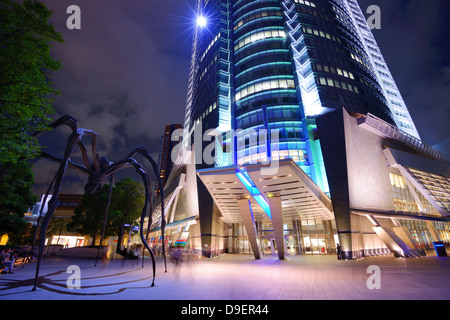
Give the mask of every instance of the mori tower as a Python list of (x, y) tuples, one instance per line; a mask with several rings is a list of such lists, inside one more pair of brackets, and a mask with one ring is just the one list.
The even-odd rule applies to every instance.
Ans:
[[(448, 159), (421, 141), (417, 130), (357, 0), (197, 0), (198, 22), (194, 32), (183, 138), (184, 145), (195, 157), (195, 175), (183, 182), (176, 178), (184, 169), (175, 169), (167, 191), (168, 201), (168, 228), (177, 221), (186, 227), (178, 233), (173, 233), (173, 243), (186, 242), (208, 256), (218, 252), (248, 252), (260, 259), (264, 254), (277, 254), (282, 260), (286, 254), (332, 253), (339, 242), (345, 258), (356, 258), (370, 254), (391, 253), (404, 256), (415, 255), (424, 243), (431, 246), (432, 240), (448, 240), (449, 184)], [(445, 192), (437, 195), (423, 180), (425, 175), (432, 175)], [(260, 170), (275, 163), (277, 169), (272, 175)], [(179, 190), (188, 185), (195, 185), (196, 192)], [(431, 217), (420, 220), (426, 213)], [(185, 191), (186, 201), (181, 201)]]
[[(195, 36), (188, 102), (185, 119), (185, 128), (192, 132), (196, 124), (202, 123), (202, 130), (214, 129), (216, 134), (223, 133), (223, 140), (227, 143), (226, 131), (239, 130), (243, 142), (234, 144), (228, 154), (216, 155), (216, 167), (233, 163), (242, 164), (265, 160), (269, 157), (291, 158), (326, 191), (327, 187), (323, 177), (320, 149), (314, 138), (316, 129), (315, 118), (330, 111), (345, 107), (348, 111), (363, 114), (370, 113), (419, 138), (412, 119), (356, 0), (297, 0), (291, 1), (269, 0), (198, 0), (198, 13), (204, 20), (204, 25), (198, 26)], [(265, 150), (261, 152), (249, 136), (262, 129), (279, 131), (277, 151), (269, 155)]]

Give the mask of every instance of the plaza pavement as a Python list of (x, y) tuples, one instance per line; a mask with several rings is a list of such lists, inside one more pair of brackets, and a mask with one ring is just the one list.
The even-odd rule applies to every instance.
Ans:
[[(32, 292), (36, 263), (31, 263), (17, 267), (14, 274), (0, 274), (0, 300), (190, 300), (255, 300), (396, 300), (450, 300), (450, 262), (448, 257), (444, 258), (433, 256), (411, 259), (395, 258), (391, 256), (371, 257), (360, 260), (348, 261), (338, 261), (335, 256), (287, 256), (286, 260), (280, 262), (276, 256), (266, 256), (261, 260), (255, 260), (249, 255), (235, 255), (227, 254), (211, 259), (203, 259), (193, 262), (184, 262), (179, 267), (167, 261), (168, 273), (164, 272), (163, 260), (158, 259), (155, 286), (151, 287), (152, 272), (150, 259), (146, 258), (143, 269), (140, 260), (110, 261), (105, 265), (100, 261), (95, 268), (93, 259), (85, 259), (46, 257), (41, 264), (39, 287), (37, 291)], [(67, 268), (73, 264), (80, 268), (80, 289), (69, 289), (67, 285), (72, 273), (67, 273)], [(380, 273), (379, 281), (380, 289), (370, 289), (366, 283), (372, 274), (367, 272), (370, 265), (378, 266)]]

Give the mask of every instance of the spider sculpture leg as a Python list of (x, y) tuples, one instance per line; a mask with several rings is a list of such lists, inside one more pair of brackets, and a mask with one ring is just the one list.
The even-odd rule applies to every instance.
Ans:
[(146, 197), (145, 204), (141, 214), (140, 225), (139, 231), (140, 235), (141, 241), (145, 247), (146, 247), (150, 254), (152, 259), (153, 275), (152, 288), (154, 285), (155, 275), (156, 269), (155, 260), (153, 252), (148, 244), (147, 240), (144, 236), (143, 232), (144, 228), (144, 223), (147, 211), (147, 209), (149, 201), (150, 192), (149, 191), (149, 186), (150, 180), (147, 173), (143, 170), (142, 166), (138, 165), (139, 166), (135, 166), (136, 170), (141, 176), (144, 182)]
[[(49, 125), (49, 129), (54, 129), (60, 126), (65, 125), (69, 126), (74, 133), (77, 129), (76, 120), (73, 116), (66, 114), (58, 119), (53, 123)], [(31, 250), (32, 251), (34, 250), (39, 227), (41, 222), (43, 211), (45, 205), (42, 205), (40, 209), (40, 213), (38, 218), (36, 227), (33, 238), (33, 242)], [(43, 204), (47, 203), (47, 200), (51, 190), (52, 190), (56, 177), (56, 175), (52, 181), (48, 188), (46, 193), (43, 199)], [(52, 160), (59, 161), (59, 162), (62, 160), (57, 157), (46, 152), (42, 152), (40, 157), (48, 158)], [(44, 132), (40, 131), (33, 134), (32, 133), (32, 137), (37, 138)], [(72, 162), (72, 167), (76, 168), (78, 166)], [(83, 169), (79, 168), (77, 169), (81, 170), (85, 169), (83, 166)], [(83, 159), (85, 155), (83, 152)], [(69, 165), (71, 162), (69, 159)]]
[[(54, 122), (49, 125), (49, 129), (55, 129), (60, 126), (65, 125), (72, 129), (72, 133), (73, 132), (77, 131), (77, 120), (72, 116), (68, 114), (66, 114), (58, 119)], [(43, 132), (44, 131), (38, 131), (31, 135), (32, 137), (36, 138), (40, 136)]]
[[(82, 173), (89, 175), (89, 170), (86, 168), (90, 168), (90, 163), (87, 154), (86, 149), (81, 139), (78, 144), (82, 153), (82, 156), (86, 167), (85, 167), (74, 162), (69, 159), (68, 162), (68, 166)], [(33, 251), (35, 247), (38, 230), (42, 219), (42, 215), (45, 205), (41, 205), (40, 212), (37, 222), (37, 226), (33, 238), (33, 243), (31, 251)], [(45, 152), (41, 152), (41, 157), (61, 163), (62, 159), (52, 154)], [(43, 199), (43, 204), (47, 203), (48, 196), (49, 196), (54, 184), (56, 177), (56, 175), (52, 181), (48, 188), (46, 193)]]
[(36, 245), (36, 241), (38, 232), (38, 229), (40, 225), (43, 213), (43, 211), (45, 207), (45, 203), (47, 203), (47, 200), (51, 190), (53, 187), (56, 177), (54, 177), (51, 183), (48, 188), (46, 193), (43, 199), (43, 204), (41, 204), (39, 216), (37, 220), (36, 226), (33, 237), (33, 241), (32, 246), (30, 251), (33, 253)]
[(40, 265), (42, 260), (47, 228), (50, 220), (57, 206), (58, 202), (58, 198), (61, 187), (62, 180), (65, 174), (69, 159), (72, 153), (75, 146), (80, 138), (80, 134), (78, 130), (70, 135), (64, 155), (63, 159), (60, 163), (59, 168), (55, 176), (55, 184), (54, 182), (52, 197), (48, 205), (48, 210), (44, 218), (40, 229), (39, 244), (39, 251), (35, 277), (34, 284), (32, 291), (36, 291), (39, 274)]
[[(43, 198), (42, 204), (40, 209), (40, 213), (36, 224), (36, 228), (34, 232), (33, 238), (33, 242), (32, 247), (30, 251), (33, 252), (36, 246), (36, 242), (40, 225), (41, 227), (41, 221), (43, 218), (43, 211), (48, 198), (53, 188), (57, 176), (54, 176)], [(89, 174), (89, 171), (84, 167), (73, 162), (70, 159), (68, 162), (68, 166), (80, 172), (85, 174)], [(62, 159), (54, 155), (45, 152), (41, 152), (41, 157), (61, 163)]]
[[(52, 129), (55, 129), (60, 126), (65, 125), (69, 126), (72, 130), (72, 134), (69, 136), (63, 158), (61, 159), (47, 153), (43, 152), (43, 156), (59, 162), (60, 164), (57, 172), (52, 182), (53, 188), (52, 197), (48, 204), (48, 210), (42, 222), (39, 233), (39, 248), (38, 259), (36, 267), (36, 272), (32, 291), (36, 291), (39, 275), (40, 265), (42, 260), (47, 228), (51, 218), (58, 204), (58, 198), (62, 181), (68, 166), (72, 167), (84, 173), (90, 174), (90, 169), (84, 167), (76, 164), (69, 159), (76, 145), (79, 145), (83, 155), (83, 159), (88, 162), (85, 150), (83, 147), (81, 138), (85, 135), (90, 135), (94, 140), (95, 133), (91, 131), (83, 129), (77, 129), (77, 122), (75, 118), (69, 115), (65, 115), (48, 126)], [(33, 134), (34, 137), (37, 137), (42, 133), (40, 132)], [(45, 198), (47, 198), (49, 194), (50, 188), (49, 188), (46, 194)], [(95, 150), (95, 144), (92, 149)]]
[[(135, 154), (140, 154), (143, 156), (151, 163), (154, 174), (158, 182), (157, 186), (159, 190), (161, 207), (161, 223), (162, 251), (165, 267), (165, 272), (167, 272), (167, 266), (165, 248), (165, 227), (166, 223), (165, 219), (164, 196), (163, 184), (160, 175), (157, 164), (156, 163), (147, 150), (145, 146), (140, 146), (131, 152), (126, 158), (132, 158)], [(149, 227), (151, 224), (152, 218), (153, 208), (151, 208), (149, 219)]]
[(142, 179), (145, 191), (145, 201), (144, 206), (141, 213), (140, 224), (140, 235), (141, 241), (150, 254), (152, 261), (153, 275), (152, 288), (154, 285), (155, 278), (156, 272), (156, 265), (155, 258), (153, 252), (145, 238), (143, 232), (144, 226), (144, 222), (147, 215), (147, 211), (149, 203), (150, 193), (150, 179), (148, 174), (144, 168), (135, 159), (127, 158), (123, 160), (113, 164), (106, 170), (106, 174), (112, 174), (125, 167), (133, 166)]
[[(147, 224), (147, 227), (146, 240), (148, 244), (150, 232), (150, 228), (152, 223), (150, 216), (151, 218), (151, 215), (150, 213), (149, 217)], [(144, 258), (145, 246), (143, 247), (142, 256), (142, 268), (144, 268)], [(150, 212), (151, 213), (154, 211), (153, 210), (153, 206), (152, 202), (149, 202)]]
[(107, 222), (108, 214), (111, 201), (111, 198), (114, 181), (114, 174), (111, 174), (110, 177), (110, 183), (108, 195), (107, 205), (105, 211), (104, 219), (102, 229), (102, 233), (101, 235), (99, 249), (97, 253), (95, 264), (94, 266), (97, 266), (98, 259), (102, 248), (102, 244), (105, 233)]

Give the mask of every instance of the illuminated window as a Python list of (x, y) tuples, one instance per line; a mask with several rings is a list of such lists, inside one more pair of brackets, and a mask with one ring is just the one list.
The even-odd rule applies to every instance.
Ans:
[(294, 80), (290, 79), (282, 79), (278, 80), (272, 80), (259, 83), (253, 85), (245, 88), (237, 92), (235, 96), (235, 100), (237, 101), (244, 98), (250, 94), (260, 92), (266, 90), (284, 88), (295, 88), (295, 84)]
[(402, 176), (395, 174), (391, 173), (389, 174), (390, 176), (391, 186), (403, 189), (407, 189), (406, 188), (405, 182)]
[(235, 52), (246, 45), (255, 42), (259, 40), (270, 38), (286, 38), (286, 34), (284, 30), (264, 30), (246, 37), (238, 42), (234, 47)]

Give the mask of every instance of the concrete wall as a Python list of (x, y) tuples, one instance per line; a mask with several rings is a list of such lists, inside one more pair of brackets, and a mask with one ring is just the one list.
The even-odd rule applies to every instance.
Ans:
[(348, 170), (349, 191), (350, 205), (351, 208), (362, 208), (369, 210), (394, 211), (394, 206), (393, 197), (386, 158), (383, 152), (384, 146), (384, 139), (358, 126), (357, 119), (350, 116), (343, 109), (346, 145), (346, 155)]
[(385, 140), (377, 135), (359, 126), (357, 116), (350, 115), (346, 110), (342, 109), (323, 115), (317, 119), (318, 131), (322, 149), (330, 190), (342, 254), (345, 259), (356, 259), (368, 254), (382, 254), (387, 252), (387, 248), (374, 232), (372, 223), (364, 216), (352, 214), (352, 209), (384, 211), (394, 211), (394, 204), (389, 175), (389, 169), (383, 150), (386, 144)]

